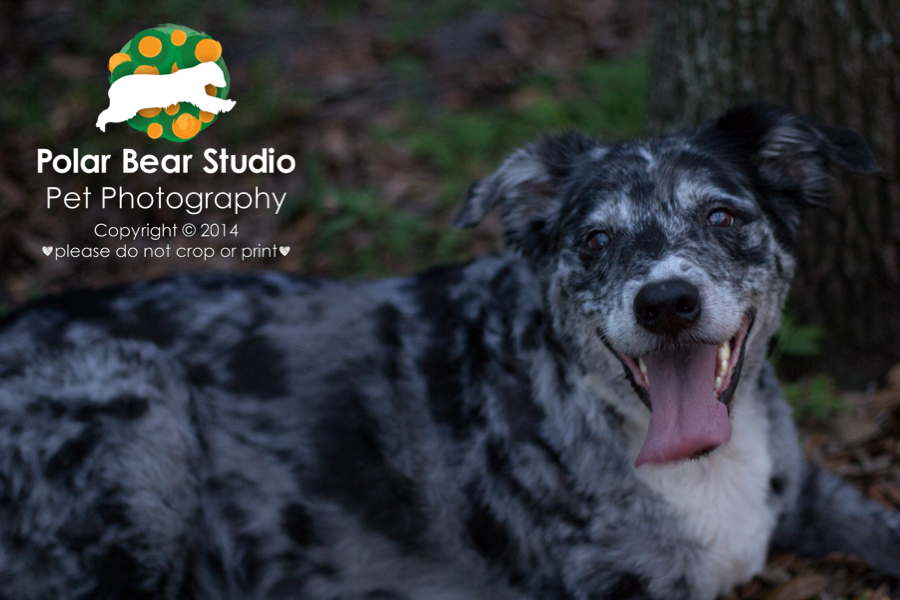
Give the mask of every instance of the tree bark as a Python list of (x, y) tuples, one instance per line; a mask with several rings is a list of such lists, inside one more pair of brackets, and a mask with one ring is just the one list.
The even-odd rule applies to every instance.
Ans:
[(818, 324), (826, 330), (824, 353), (814, 366), (831, 372), (843, 385), (860, 386), (881, 378), (890, 366), (900, 360), (900, 2), (889, 0), (658, 0), (651, 5), (652, 36), (649, 129), (656, 133), (696, 125), (735, 105), (763, 100), (785, 104), (829, 124), (851, 127), (867, 140), (884, 173), (863, 177), (840, 174), (832, 205), (808, 213), (797, 245), (798, 267), (789, 307), (799, 320)]

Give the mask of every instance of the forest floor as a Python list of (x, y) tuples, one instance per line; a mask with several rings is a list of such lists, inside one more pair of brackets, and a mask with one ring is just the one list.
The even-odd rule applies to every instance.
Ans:
[[(340, 277), (371, 277), (408, 274), (438, 263), (459, 260), (499, 248), (499, 223), (492, 217), (474, 231), (459, 231), (449, 226), (470, 182), (494, 169), (508, 152), (547, 133), (575, 129), (613, 140), (641, 135), (649, 73), (645, 50), (649, 34), (647, 0), (485, 0), (357, 0), (194, 3), (192, 9), (175, 0), (144, 2), (26, 0), (9, 4), (7, 24), (0, 37), (0, 241), (0, 314), (43, 294), (192, 271), (272, 269)], [(182, 23), (219, 37), (232, 79), (231, 97), (244, 107), (173, 152), (201, 155), (206, 148), (227, 148), (230, 153), (251, 155), (269, 147), (298, 159), (298, 170), (288, 175), (124, 175), (113, 171), (101, 180), (88, 175), (36, 175), (34, 149), (118, 154), (124, 146), (146, 155), (159, 145), (121, 124), (101, 134), (93, 125), (107, 92), (105, 65), (110, 55), (146, 25), (166, 22), (172, 14), (182, 15)], [(900, 371), (897, 367), (887, 381), (863, 393), (840, 392), (821, 374), (788, 383), (810, 459), (856, 483), (870, 498), (900, 509)], [(92, 228), (98, 221), (117, 226), (218, 223), (238, 227), (241, 245), (290, 245), (290, 254), (276, 258), (214, 259), (143, 258), (144, 250), (166, 244), (145, 239), (130, 243), (140, 251), (137, 259), (54, 259), (43, 254), (43, 246), (120, 246), (122, 242), (97, 239)], [(835, 556), (816, 561), (780, 553), (772, 556), (763, 574), (738, 590), (734, 598), (775, 600), (834, 599), (876, 600), (900, 593), (900, 584), (871, 572), (854, 559)], [(170, 191), (269, 189), (288, 193), (285, 205), (277, 216), (263, 210), (195, 216), (165, 208), (142, 210), (47, 210), (46, 187), (74, 190), (96, 185), (120, 186), (137, 192), (163, 186)], [(816, 331), (788, 322), (775, 351), (786, 360), (815, 351)], [(237, 241), (222, 236), (204, 242), (217, 249)]]

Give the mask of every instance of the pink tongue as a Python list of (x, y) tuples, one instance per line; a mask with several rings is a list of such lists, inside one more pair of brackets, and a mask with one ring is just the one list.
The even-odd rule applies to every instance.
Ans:
[(714, 385), (717, 346), (713, 345), (701, 345), (675, 353), (657, 354), (644, 357), (649, 382), (651, 413), (647, 436), (635, 463), (636, 468), (645, 463), (665, 463), (690, 457), (705, 449), (714, 448), (728, 441), (731, 435), (731, 426), (726, 406), (715, 398)]

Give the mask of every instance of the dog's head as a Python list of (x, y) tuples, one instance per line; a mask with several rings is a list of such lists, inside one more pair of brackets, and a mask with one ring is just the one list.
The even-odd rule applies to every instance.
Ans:
[(223, 70), (219, 65), (214, 62), (206, 62), (198, 64), (194, 67), (199, 73), (200, 77), (204, 82), (206, 84), (210, 84), (218, 88), (226, 87), (226, 82)]
[(790, 251), (803, 208), (824, 202), (829, 192), (831, 163), (854, 172), (875, 172), (878, 168), (864, 141), (852, 130), (825, 126), (778, 106), (758, 105), (730, 111), (712, 124), (685, 133), (644, 141), (610, 144), (575, 133), (551, 137), (513, 153), (495, 173), (474, 183), (455, 224), (474, 227), (494, 206), (501, 210), (506, 240), (532, 262), (547, 286), (547, 297), (557, 334), (565, 339), (587, 369), (604, 363), (610, 351), (618, 358), (638, 397), (651, 411), (647, 437), (636, 464), (667, 462), (699, 455), (727, 441), (732, 433), (728, 410), (743, 370), (760, 368), (768, 339), (777, 327), (794, 266)]

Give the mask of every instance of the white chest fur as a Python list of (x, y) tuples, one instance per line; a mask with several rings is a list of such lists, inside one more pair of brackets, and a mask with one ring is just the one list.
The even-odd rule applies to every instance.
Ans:
[[(706, 457), (667, 465), (644, 465), (636, 471), (638, 478), (664, 498), (683, 519), (682, 526), (688, 538), (694, 540), (700, 548), (697, 572), (695, 576), (696, 599), (712, 599), (718, 595), (730, 593), (734, 586), (749, 579), (763, 567), (776, 516), (767, 501), (772, 462), (768, 447), (768, 422), (763, 408), (749, 398), (736, 396), (733, 400), (732, 417), (733, 432), (730, 441)], [(649, 414), (643, 406), (621, 407), (632, 460), (637, 456), (646, 434)]]

